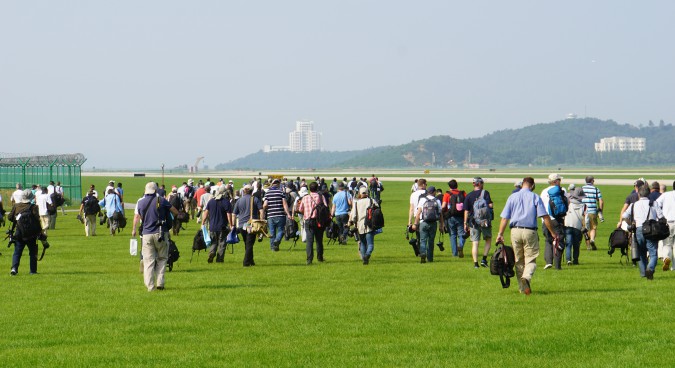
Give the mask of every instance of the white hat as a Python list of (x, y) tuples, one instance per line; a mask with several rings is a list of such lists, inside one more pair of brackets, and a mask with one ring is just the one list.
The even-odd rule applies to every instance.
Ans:
[(299, 193), (300, 198), (301, 198), (308, 194), (308, 190), (307, 187), (302, 187), (299, 192), (298, 195)]
[(144, 194), (148, 195), (149, 194), (155, 194), (157, 190), (157, 185), (153, 182), (149, 182), (145, 185), (145, 189)]
[(562, 180), (563, 178), (563, 177), (556, 173), (553, 173), (548, 176), (549, 181)]
[(218, 200), (222, 199), (226, 192), (226, 186), (224, 185), (222, 185), (218, 187), (215, 197), (216, 200)]
[(31, 189), (25, 189), (22, 194), (21, 204), (22, 203), (32, 203), (30, 202), (34, 199), (34, 195)]

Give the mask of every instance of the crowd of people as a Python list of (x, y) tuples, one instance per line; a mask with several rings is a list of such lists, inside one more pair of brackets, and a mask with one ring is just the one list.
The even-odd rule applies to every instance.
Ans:
[[(145, 187), (144, 196), (137, 200), (134, 212), (132, 236), (141, 235), (142, 253), (141, 267), (148, 291), (164, 289), (164, 272), (168, 257), (167, 238), (178, 235), (184, 223), (194, 221), (207, 231), (212, 244), (208, 256), (208, 262), (224, 263), (228, 234), (238, 234), (245, 244), (243, 267), (255, 266), (253, 247), (263, 236), (251, 227), (253, 220), (267, 220), (270, 251), (277, 252), (290, 227), (306, 246), (306, 265), (325, 261), (324, 238), (327, 234), (342, 246), (353, 237), (358, 245), (360, 260), (367, 266), (373, 254), (375, 236), (379, 231), (367, 219), (370, 208), (382, 206), (383, 183), (374, 175), (370, 178), (334, 179), (331, 183), (318, 176), (310, 181), (299, 178), (254, 178), (237, 188), (232, 180), (189, 180), (169, 188), (150, 181)], [(506, 227), (510, 228), (510, 240), (515, 252), (516, 273), (520, 292), (529, 295), (532, 291), (531, 284), (540, 252), (538, 231), (541, 226), (544, 243), (544, 269), (561, 269), (564, 261), (569, 266), (579, 265), (581, 243), (585, 241), (587, 251), (596, 251), (597, 224), (603, 222), (604, 199), (592, 176), (586, 176), (584, 186), (571, 185), (564, 189), (560, 174), (554, 173), (548, 176), (547, 186), (538, 195), (533, 177), (526, 177), (516, 183), (501, 212), (496, 242), (504, 244)], [(493, 239), (494, 203), (482, 177), (474, 177), (471, 190), (461, 190), (456, 179), (449, 180), (446, 191), (429, 185), (423, 177), (414, 181), (409, 200), (407, 234), (413, 234), (409, 242), (421, 263), (433, 262), (435, 246), (444, 252), (443, 241), (436, 242), (437, 234), (449, 236), (452, 257), (464, 258), (465, 240), (470, 239), (472, 261), (474, 269), (487, 268)], [(675, 191), (666, 192), (665, 185), (641, 179), (634, 182), (634, 189), (625, 199), (617, 226), (631, 232), (634, 253), (631, 259), (643, 278), (653, 279), (658, 259), (662, 260), (664, 271), (673, 270), (673, 245), (675, 241)], [(47, 186), (23, 190), (20, 184), (11, 196), (12, 210), (7, 218), (16, 223), (20, 213), (29, 211), (39, 224), (40, 234), (30, 237), (16, 236), (11, 275), (17, 275), (23, 248), (29, 247), (31, 273), (37, 273), (37, 240), (55, 226), (57, 208), (53, 203), (54, 193), (64, 193), (59, 182)], [(96, 216), (106, 220), (111, 236), (120, 230), (119, 212), (124, 218), (124, 192), (121, 184), (110, 181), (101, 199), (93, 184), (81, 201), (79, 217), (84, 225), (86, 236), (96, 236)], [(642, 233), (642, 225), (646, 220), (662, 218), (670, 225), (670, 236), (659, 242), (645, 238)], [(331, 222), (328, 226), (323, 220), (324, 212)], [(4, 213), (0, 197), (0, 215)]]

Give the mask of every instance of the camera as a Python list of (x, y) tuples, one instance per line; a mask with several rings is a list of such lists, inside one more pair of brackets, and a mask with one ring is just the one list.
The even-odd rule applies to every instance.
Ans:
[(348, 232), (348, 236), (351, 237), (356, 236), (357, 232), (357, 231), (356, 227), (352, 227), (354, 228), (349, 228)]
[(84, 220), (82, 216), (79, 213), (76, 217), (76, 221), (77, 220), (83, 224), (84, 224)]
[(470, 236), (470, 232), (465, 232), (462, 236), (463, 239), (465, 240), (469, 238)]
[(586, 241), (590, 241), (590, 237), (588, 233), (588, 229), (584, 227), (584, 228), (581, 229), (582, 235), (583, 233), (584, 238)]
[(12, 233), (11, 229), (5, 232), (6, 236), (5, 239), (9, 239), (9, 242), (7, 246), (8, 248), (12, 245), (16, 243), (13, 232)]

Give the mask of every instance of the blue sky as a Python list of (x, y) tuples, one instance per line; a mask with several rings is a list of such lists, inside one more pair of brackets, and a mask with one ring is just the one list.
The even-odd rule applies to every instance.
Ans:
[[(0, 118), (6, 134), (1, 152), (60, 153), (82, 152), (89, 159), (84, 167), (117, 168), (148, 168), (191, 164), (200, 155), (210, 167), (259, 150), (265, 144), (285, 145), (297, 119), (313, 119), (327, 150), (344, 150), (405, 143), (440, 133), (458, 138), (477, 137), (496, 130), (559, 120), (571, 113), (638, 125), (649, 120), (675, 122), (674, 22), (675, 2), (589, 1), (546, 2), (538, 1), (339, 1), (4, 1), (0, 2)], [(30, 133), (27, 140), (10, 138), (11, 132), (21, 129)]]

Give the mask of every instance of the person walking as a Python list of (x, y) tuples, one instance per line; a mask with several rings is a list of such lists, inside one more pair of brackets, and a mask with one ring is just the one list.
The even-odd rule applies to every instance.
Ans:
[(595, 185), (595, 181), (594, 177), (589, 175), (585, 179), (586, 184), (582, 188), (585, 195), (583, 198), (583, 203), (586, 207), (586, 217), (585, 224), (588, 230), (589, 240), (587, 246), (587, 250), (597, 250), (595, 243), (596, 234), (599, 220), (600, 222), (604, 221), (603, 211), (604, 207), (604, 202), (601, 191)]
[(434, 196), (436, 191), (435, 186), (428, 186), (426, 195), (420, 197), (416, 211), (415, 220), (411, 229), (419, 231), (420, 245), (420, 263), (433, 262), (434, 256), (434, 244), (436, 231), (440, 225), (441, 232), (444, 232), (444, 223), (441, 208), (441, 201)]
[(444, 194), (443, 199), (442, 206), (444, 214), (445, 224), (445, 228), (449, 235), (453, 256), (464, 258), (463, 246), (464, 247), (466, 237), (463, 224), (464, 216), (464, 210), (463, 205), (466, 194), (463, 190), (459, 190), (457, 181), (453, 179), (448, 182), (449, 190)]
[[(369, 208), (373, 206), (379, 207), (379, 203), (368, 196), (368, 188), (362, 186), (359, 190), (359, 196), (354, 204), (350, 214), (348, 222), (349, 226), (355, 225), (359, 236), (359, 251), (364, 265), (368, 265), (374, 249), (374, 243), (375, 229), (371, 228), (367, 223), (366, 220)], [(346, 193), (343, 187), (341, 191)]]
[(673, 182), (673, 186), (674, 190), (668, 191), (664, 193), (655, 201), (655, 205), (661, 208), (663, 215), (666, 219), (669, 225), (670, 235), (662, 241), (662, 251), (659, 252), (659, 256), (663, 257), (663, 271), (673, 270), (673, 247), (675, 244), (675, 182)]
[(321, 202), (325, 205), (327, 205), (323, 196), (318, 193), (318, 182), (312, 182), (309, 186), (309, 194), (303, 197), (297, 210), (303, 214), (304, 226), (306, 233), (306, 247), (307, 259), (306, 264), (311, 266), (314, 256), (314, 242), (316, 242), (317, 261), (324, 262), (324, 250), (323, 241), (324, 229), (318, 226), (318, 214), (315, 210), (318, 203)]
[(510, 194), (500, 216), (501, 218), (498, 234), (496, 241), (500, 243), (504, 243), (504, 234), (507, 224), (509, 225), (511, 241), (514, 249), (516, 266), (516, 275), (519, 282), (519, 292), (528, 295), (532, 294), (531, 281), (536, 269), (536, 260), (540, 252), (537, 228), (538, 223), (537, 218), (542, 218), (544, 226), (553, 234), (555, 233), (542, 199), (534, 192), (535, 184), (533, 177), (524, 177), (520, 191)]
[(153, 181), (146, 184), (143, 197), (138, 200), (133, 223), (132, 237), (136, 237), (138, 224), (142, 219), (141, 234), (143, 265), (144, 283), (148, 291), (160, 290), (164, 290), (165, 286), (165, 279), (164, 275), (168, 259), (168, 228), (163, 227), (170, 212), (174, 217), (178, 215), (178, 211), (164, 198), (157, 195), (157, 185)]
[[(14, 225), (13, 229), (15, 230), (13, 238), (14, 242), (14, 250), (10, 275), (14, 276), (18, 274), (20, 262), (24, 249), (28, 246), (29, 254), (29, 266), (31, 275), (37, 274), (38, 258), (38, 249), (37, 240), (41, 233), (39, 210), (37, 206), (32, 203), (34, 200), (34, 195), (30, 189), (22, 190), (22, 195), (20, 199), (14, 203), (10, 212), (8, 218)], [(22, 219), (23, 215), (31, 219)]]
[(250, 228), (247, 226), (249, 219), (259, 219), (263, 218), (263, 205), (259, 198), (252, 196), (253, 187), (249, 184), (246, 184), (243, 188), (243, 194), (237, 201), (234, 206), (233, 215), (237, 215), (237, 218), (239, 229), (243, 236), (245, 247), (245, 254), (243, 262), (243, 266), (246, 267), (255, 266), (253, 249), (256, 239), (256, 234), (249, 232)]
[(585, 192), (583, 188), (576, 187), (578, 188), (573, 189), (569, 195), (569, 203), (567, 215), (565, 216), (564, 223), (564, 229), (566, 240), (566, 249), (565, 253), (566, 257), (567, 265), (578, 265), (579, 263), (580, 245), (582, 237), (584, 231), (588, 231), (585, 227), (585, 215), (586, 207), (582, 200), (585, 198)]
[(284, 191), (280, 186), (281, 181), (278, 178), (273, 180), (271, 185), (264, 197), (263, 208), (267, 218), (270, 237), (270, 249), (275, 252), (278, 251), (283, 237), (284, 228), (287, 220), (291, 218), (291, 212), (285, 199), (285, 195)]
[(627, 222), (629, 226), (634, 224), (635, 227), (634, 240), (636, 242), (639, 259), (637, 262), (641, 277), (645, 277), (652, 281), (658, 257), (657, 252), (657, 241), (645, 238), (643, 234), (642, 224), (649, 219), (656, 220), (664, 216), (661, 209), (658, 205), (652, 205), (649, 200), (649, 195), (650, 191), (648, 185), (644, 184), (638, 188), (638, 201), (630, 205), (622, 215), (623, 221)]
[(485, 243), (483, 254), (480, 266), (488, 268), (487, 257), (491, 248), (492, 234), (493, 204), (489, 192), (484, 189), (484, 180), (480, 177), (474, 177), (472, 182), (474, 190), (465, 197), (463, 208), (464, 210), (464, 231), (469, 233), (472, 244), (472, 256), (474, 264), (474, 268), (479, 268), (478, 263), (478, 253), (479, 243), (482, 236)]
[(353, 205), (353, 201), (352, 197), (346, 189), (344, 182), (339, 182), (337, 185), (337, 193), (333, 196), (332, 201), (331, 215), (336, 219), (339, 229), (338, 244), (347, 244), (348, 234), (348, 225), (350, 213), (350, 209)]
[(224, 257), (226, 245), (226, 239), (230, 228), (234, 223), (231, 204), (226, 194), (226, 185), (219, 186), (215, 196), (208, 202), (202, 215), (202, 226), (205, 226), (208, 220), (209, 233), (212, 241), (212, 245), (209, 252), (208, 263), (212, 263), (214, 258), (216, 258), (216, 262), (220, 263), (224, 262)]

